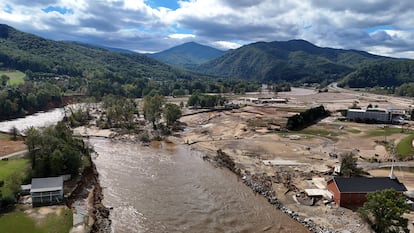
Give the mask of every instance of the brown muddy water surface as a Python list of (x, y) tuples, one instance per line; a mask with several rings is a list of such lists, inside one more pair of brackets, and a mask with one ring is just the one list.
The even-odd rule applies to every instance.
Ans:
[(160, 144), (159, 148), (149, 147), (143, 147), (137, 144), (122, 142), (111, 142), (111, 140), (91, 138), (90, 143), (94, 148), (98, 155), (94, 160), (100, 176), (100, 181), (104, 194), (104, 204), (113, 208), (111, 214), (113, 232), (118, 233), (149, 232), (278, 232), (310, 232), (301, 225), (271, 205), (261, 195), (256, 195), (231, 172), (223, 168), (217, 168), (202, 159), (200, 153), (191, 150), (186, 146), (167, 144)]

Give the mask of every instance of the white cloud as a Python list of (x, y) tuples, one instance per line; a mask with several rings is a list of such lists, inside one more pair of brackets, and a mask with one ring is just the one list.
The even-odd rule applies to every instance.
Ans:
[(212, 43), (213, 46), (223, 50), (236, 49), (242, 46), (243, 45), (238, 43), (226, 41), (217, 41)]
[[(143, 0), (124, 0), (123, 2), (125, 9), (140, 10), (144, 8), (146, 8), (146, 6)], [(123, 1), (118, 1), (121, 2)]]
[(168, 35), (168, 38), (178, 39), (182, 39), (195, 38), (196, 36), (192, 34), (172, 34)]
[[(182, 0), (178, 1), (179, 8), (175, 10), (164, 7), (151, 8), (144, 0), (4, 0), (0, 2), (0, 21), (22, 30), (50, 38), (64, 40), (68, 39), (142, 51), (159, 51), (189, 40), (194, 40), (222, 48), (235, 48), (247, 41), (268, 41), (298, 39), (305, 39), (320, 46), (364, 50), (383, 55), (413, 57), (414, 45), (414, 18), (412, 14), (414, 7), (411, 0), (402, 0), (395, 2), (384, 0), (350, 0), (346, 2), (317, 0), (308, 1), (298, 0)], [(71, 9), (72, 14), (62, 14), (53, 11), (48, 13), (41, 10), (51, 6)], [(367, 29), (376, 27), (380, 28), (370, 33)], [(384, 25), (389, 26), (387, 30), (380, 29)], [(162, 6), (162, 0), (151, 0), (154, 2), (159, 1)]]

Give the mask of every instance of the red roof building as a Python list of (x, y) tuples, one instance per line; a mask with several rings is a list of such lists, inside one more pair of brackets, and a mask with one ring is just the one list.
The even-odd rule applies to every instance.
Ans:
[(400, 193), (407, 191), (406, 187), (395, 178), (395, 179), (388, 177), (376, 177), (372, 178), (364, 177), (353, 177), (349, 178), (341, 177), (334, 177), (333, 179), (329, 180), (327, 184), (327, 188), (333, 195), (333, 199), (335, 203), (339, 206), (349, 207), (353, 207), (362, 206), (366, 200), (366, 194), (372, 192), (388, 189), (393, 189)]

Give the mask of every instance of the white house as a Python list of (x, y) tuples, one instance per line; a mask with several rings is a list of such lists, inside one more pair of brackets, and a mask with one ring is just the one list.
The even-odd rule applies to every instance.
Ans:
[(60, 177), (37, 178), (33, 178), (31, 185), (30, 193), (32, 197), (32, 206), (40, 205), (53, 204), (59, 203), (63, 201), (63, 177), (59, 176)]

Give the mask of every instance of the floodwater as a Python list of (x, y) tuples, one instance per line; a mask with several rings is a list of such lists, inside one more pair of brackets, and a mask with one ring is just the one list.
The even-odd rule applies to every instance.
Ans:
[[(90, 138), (89, 142), (94, 148), (98, 155), (94, 160), (100, 176), (100, 180), (104, 195), (104, 204), (113, 208), (110, 216), (114, 233), (131, 233), (148, 232), (152, 233), (175, 232), (274, 232), (282, 233), (293, 232), (309, 232), (307, 229), (268, 203), (266, 199), (259, 195), (255, 195), (252, 190), (243, 184), (233, 173), (223, 168), (217, 168), (202, 159), (200, 153), (190, 150), (188, 146), (168, 144), (161, 144), (151, 147), (144, 147), (137, 144), (125, 142), (114, 142), (108, 139), (98, 138)], [(62, 119), (64, 114), (63, 109), (56, 109), (52, 111), (41, 113), (23, 118), (10, 121), (0, 122), (0, 130), (8, 131), (14, 126), (23, 131), (30, 126), (41, 127), (53, 124)]]
[[(9, 133), (12, 127), (16, 127), (20, 132), (25, 132), (28, 128), (33, 127), (37, 128), (46, 127), (51, 125), (55, 125), (55, 124), (63, 119), (65, 115), (65, 110), (67, 114), (69, 109), (75, 110), (86, 105), (78, 102), (77, 104), (71, 104), (64, 107), (59, 108), (55, 108), (48, 111), (44, 111), (40, 112), (20, 118), (0, 122), (0, 132), (4, 132)], [(89, 104), (90, 107), (96, 107), (96, 104)]]
[(0, 122), (0, 132), (10, 132), (11, 127), (16, 127), (20, 132), (24, 132), (24, 131), (32, 126), (36, 128), (43, 127), (55, 124), (59, 121), (63, 119), (64, 115), (64, 109), (62, 108), (58, 108), (45, 112), (40, 112), (33, 115), (30, 115), (23, 118), (13, 119), (15, 120), (4, 121)]
[(262, 196), (254, 194), (252, 190), (239, 181), (235, 175), (226, 169), (215, 167), (201, 158), (201, 154), (191, 150), (186, 146), (167, 144), (161, 144), (155, 147), (143, 147), (136, 144), (121, 142), (112, 142), (106, 139), (91, 138), (89, 142), (94, 148), (98, 155), (94, 160), (100, 176), (100, 180), (104, 195), (104, 205), (112, 207), (111, 214), (113, 232), (118, 233), (149, 232), (290, 232), (309, 232), (304, 227), (269, 204)]

